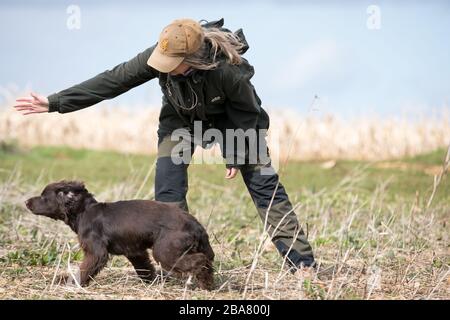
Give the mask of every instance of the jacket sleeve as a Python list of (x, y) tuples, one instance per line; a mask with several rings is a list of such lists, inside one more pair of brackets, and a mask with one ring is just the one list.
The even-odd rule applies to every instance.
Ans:
[[(250, 72), (238, 73), (231, 75), (224, 75), (224, 84), (225, 92), (228, 102), (226, 110), (227, 120), (227, 128), (236, 130), (240, 129), (252, 135), (251, 131), (257, 129), (258, 116), (261, 112), (261, 101), (257, 95), (253, 85), (251, 84), (250, 79), (253, 74), (253, 67), (250, 66)], [(237, 150), (238, 143), (235, 143), (234, 150), (227, 150), (226, 145), (224, 148), (227, 168), (233, 167), (238, 168), (242, 166), (242, 162), (247, 162), (249, 143), (253, 143), (246, 135), (245, 142), (245, 150)], [(256, 130), (252, 132), (256, 135)]]
[(55, 112), (64, 113), (76, 111), (96, 104), (104, 100), (113, 98), (127, 91), (152, 79), (158, 77), (159, 72), (147, 65), (147, 61), (156, 46), (155, 45), (138, 54), (135, 58), (120, 64), (110, 70), (105, 71), (90, 79), (54, 94), (48, 96), (49, 104), (49, 112)]

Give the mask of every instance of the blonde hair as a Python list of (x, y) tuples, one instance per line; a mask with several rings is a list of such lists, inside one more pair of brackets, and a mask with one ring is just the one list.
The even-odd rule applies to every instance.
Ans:
[(200, 49), (191, 55), (187, 55), (182, 62), (196, 69), (205, 70), (210, 70), (216, 68), (219, 64), (217, 58), (219, 54), (223, 54), (227, 59), (228, 63), (237, 65), (242, 63), (242, 58), (240, 54), (245, 46), (237, 35), (231, 32), (227, 32), (214, 27), (207, 28), (203, 27), (205, 39)]

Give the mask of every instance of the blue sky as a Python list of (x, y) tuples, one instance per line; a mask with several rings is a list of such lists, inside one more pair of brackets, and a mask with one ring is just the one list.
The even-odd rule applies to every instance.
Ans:
[[(450, 3), (446, 1), (249, 1), (231, 1), (215, 4), (210, 1), (173, 1), (168, 4), (157, 1), (13, 1), (0, 1), (0, 59), (1, 63), (0, 86), (7, 87), (14, 84), (21, 88), (28, 86), (43, 94), (50, 94), (82, 81), (131, 57), (156, 42), (161, 29), (173, 20), (180, 17), (213, 20), (224, 17), (226, 27), (235, 30), (242, 27), (251, 47), (245, 56), (254, 66), (256, 71), (253, 82), (264, 106), (272, 109), (288, 107), (306, 113), (315, 95), (319, 96), (315, 107), (322, 112), (348, 116), (373, 114), (390, 115), (425, 113), (444, 108), (450, 104)], [(115, 105), (126, 105), (132, 107), (139, 104), (160, 105), (161, 93), (157, 82), (153, 81), (122, 95), (111, 102)], [(81, 29), (69, 30), (66, 25), (69, 15), (66, 11), (70, 4), (78, 5), (81, 11)], [(380, 22), (381, 29), (371, 30), (367, 27), (368, 5), (377, 5), (381, 11)]]

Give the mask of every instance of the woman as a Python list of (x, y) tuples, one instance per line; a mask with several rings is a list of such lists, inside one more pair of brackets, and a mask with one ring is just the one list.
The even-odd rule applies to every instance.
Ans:
[[(188, 187), (187, 176), (188, 162), (175, 162), (173, 156), (175, 147), (180, 143), (171, 135), (181, 127), (191, 134), (194, 129), (194, 123), (200, 123), (203, 129), (216, 129), (223, 134), (231, 129), (253, 130), (258, 135), (269, 127), (269, 119), (250, 80), (254, 73), (253, 67), (241, 55), (249, 48), (241, 29), (234, 33), (223, 27), (223, 19), (201, 25), (192, 19), (182, 19), (174, 21), (163, 29), (157, 43), (132, 59), (77, 85), (52, 95), (47, 98), (33, 93), (28, 97), (17, 99), (16, 109), (26, 114), (49, 112), (67, 113), (91, 106), (103, 100), (112, 98), (157, 77), (163, 93), (163, 104), (159, 118), (158, 141), (158, 155), (155, 179), (155, 199), (164, 202), (173, 202), (187, 210), (186, 195)], [(226, 160), (226, 179), (233, 179), (240, 170), (247, 188), (274, 244), (293, 272), (315, 266), (312, 250), (298, 222), (287, 194), (276, 173), (272, 168), (265, 143), (256, 142), (257, 150), (265, 152), (267, 161), (250, 161), (249, 150), (256, 143), (246, 137), (243, 152), (234, 146), (230, 148), (224, 140), (221, 144), (222, 152)], [(193, 153), (193, 148), (186, 148), (182, 153)], [(205, 145), (205, 141), (194, 143)]]

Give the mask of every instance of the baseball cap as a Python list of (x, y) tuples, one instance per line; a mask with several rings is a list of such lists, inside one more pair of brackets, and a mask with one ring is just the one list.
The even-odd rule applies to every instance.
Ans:
[(148, 60), (147, 64), (160, 72), (167, 73), (172, 71), (184, 60), (185, 56), (193, 53), (199, 50), (204, 40), (204, 34), (201, 25), (196, 21), (192, 19), (177, 19), (163, 29), (159, 37), (159, 41), (157, 45)]

